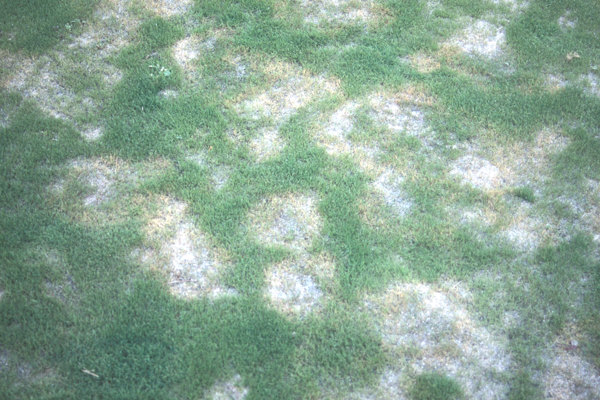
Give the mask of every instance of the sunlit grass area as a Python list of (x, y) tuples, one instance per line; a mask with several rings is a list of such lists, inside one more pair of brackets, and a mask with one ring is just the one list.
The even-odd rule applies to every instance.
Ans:
[(65, 0), (50, 2), (0, 0), (0, 267), (0, 399), (598, 399), (600, 393), (600, 3), (588, 1), (508, 0), (218, 0)]

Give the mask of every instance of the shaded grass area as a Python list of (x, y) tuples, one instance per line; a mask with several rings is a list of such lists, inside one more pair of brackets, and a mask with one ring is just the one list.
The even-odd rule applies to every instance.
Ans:
[(57, 43), (73, 31), (80, 29), (81, 25), (85, 24), (85, 19), (90, 16), (97, 4), (97, 0), (73, 0), (51, 1), (29, 0), (21, 1), (1, 0), (0, 5), (2, 12), (0, 19), (0, 47), (12, 50), (23, 50), (29, 53), (41, 53)]
[[(457, 199), (468, 204), (490, 201), (446, 178), (444, 165), (417, 154), (421, 144), (387, 137), (392, 162), (410, 165), (417, 172), (402, 185), (414, 200), (413, 211), (402, 219), (382, 209), (389, 225), (378, 230), (361, 220), (359, 209), (370, 179), (349, 157), (332, 158), (311, 139), (312, 105), (300, 110), (278, 129), (286, 144), (281, 153), (261, 163), (254, 162), (247, 146), (236, 143), (227, 135), (231, 129), (250, 130), (254, 127), (231, 110), (218, 85), (207, 84), (200, 90), (189, 89), (168, 48), (186, 35), (180, 21), (152, 18), (139, 27), (139, 40), (121, 52), (114, 63), (124, 74), (99, 120), (107, 130), (99, 143), (89, 144), (68, 124), (46, 116), (32, 104), (11, 93), (0, 92), (0, 109), (16, 109), (8, 127), (0, 127), (0, 250), (2, 299), (0, 303), (0, 348), (11, 361), (0, 372), (0, 390), (10, 398), (199, 398), (216, 383), (239, 373), (250, 390), (247, 399), (318, 397), (329, 384), (342, 392), (372, 384), (388, 362), (378, 333), (352, 311), (364, 293), (377, 291), (394, 281), (436, 282), (444, 279), (469, 280), (476, 272), (491, 271), (503, 276), (493, 287), (474, 287), (480, 319), (494, 327), (502, 326), (502, 311), (517, 308), (524, 323), (508, 331), (513, 364), (508, 396), (515, 399), (542, 398), (543, 391), (533, 374), (543, 369), (540, 351), (573, 318), (592, 336), (584, 351), (592, 362), (599, 365), (599, 263), (592, 257), (597, 246), (585, 232), (557, 244), (544, 246), (526, 260), (502, 240), (487, 242), (448, 218), (447, 206)], [(421, 74), (401, 59), (418, 51), (437, 52), (439, 42), (460, 27), (453, 21), (460, 16), (480, 17), (492, 6), (483, 2), (447, 1), (430, 16), (424, 2), (381, 1), (387, 23), (364, 30), (360, 27), (306, 26), (299, 17), (279, 19), (273, 1), (198, 1), (192, 13), (200, 33), (215, 27), (234, 31), (227, 45), (265, 58), (270, 57), (297, 64), (317, 74), (329, 74), (341, 79), (344, 96), (352, 98), (381, 86), (397, 88), (408, 82), (424, 85), (440, 102), (430, 118), (440, 138), (454, 135), (459, 142), (477, 138), (483, 128), (498, 133), (498, 140), (527, 141), (542, 126), (577, 121), (580, 127), (566, 131), (572, 142), (554, 161), (556, 181), (569, 176), (576, 188), (584, 178), (597, 179), (600, 162), (596, 124), (600, 119), (600, 101), (573, 87), (549, 94), (538, 87), (523, 92), (531, 72), (527, 65), (549, 58), (558, 69), (573, 66), (562, 61), (563, 51), (575, 44), (586, 54), (578, 63), (597, 60), (598, 50), (587, 32), (596, 28), (583, 3), (568, 3), (582, 25), (566, 38), (552, 25), (567, 5), (559, 1), (554, 9), (536, 1), (508, 27), (509, 42), (524, 66), (511, 76), (496, 72), (487, 60), (453, 59), (431, 74)], [(182, 301), (170, 296), (160, 274), (141, 271), (129, 254), (143, 242), (143, 218), (96, 228), (68, 218), (47, 204), (44, 189), (54, 184), (70, 159), (111, 155), (137, 161), (163, 156), (173, 165), (140, 189), (144, 194), (165, 194), (186, 201), (194, 222), (231, 253), (232, 265), (225, 282), (241, 294), (231, 299)], [(323, 314), (303, 320), (286, 319), (267, 305), (263, 297), (265, 267), (288, 257), (289, 251), (255, 242), (245, 222), (247, 212), (265, 196), (291, 192), (316, 193), (324, 223), (322, 235), (310, 251), (328, 250), (336, 261), (334, 301)], [(17, 34), (14, 44), (0, 44), (11, 50), (43, 51), (61, 39), (53, 27), (79, 15), (79, 3), (59, 3), (55, 17), (39, 16), (26, 8), (13, 11), (4, 24), (44, 17), (45, 23)], [(436, 372), (413, 377), (412, 398), (461, 398), (463, 391), (455, 381)], [(188, 157), (201, 151), (212, 164), (225, 165), (233, 171), (224, 187), (216, 191), (210, 180), (211, 167), (193, 162)], [(583, 276), (592, 281), (580, 308), (573, 312), (562, 288)], [(490, 78), (485, 88), (456, 68), (458, 64)], [(48, 293), (48, 282), (63, 282), (65, 300)], [(365, 122), (362, 135), (375, 138), (387, 135)], [(533, 203), (532, 189), (515, 188), (514, 195)], [(512, 294), (499, 305), (489, 302), (500, 289)], [(553, 39), (548, 49), (530, 38), (545, 35)], [(165, 88), (180, 91), (174, 100), (160, 95)], [(527, 289), (514, 283), (525, 279)], [(99, 378), (82, 372), (91, 369)]]

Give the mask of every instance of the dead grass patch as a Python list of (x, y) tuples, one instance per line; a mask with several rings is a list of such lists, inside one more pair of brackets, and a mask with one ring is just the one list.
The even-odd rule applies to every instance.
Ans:
[(313, 277), (305, 272), (306, 267), (302, 261), (286, 261), (272, 266), (266, 272), (266, 283), (265, 296), (274, 307), (280, 312), (289, 316), (297, 316), (302, 318), (311, 313), (316, 312), (322, 308), (322, 301), (323, 293), (319, 286)]
[(544, 392), (545, 397), (549, 399), (562, 400), (573, 400), (596, 399), (600, 398), (600, 374), (594, 366), (581, 357), (579, 347), (583, 341), (588, 340), (585, 336), (578, 331), (577, 327), (568, 324), (562, 335), (558, 337), (552, 345), (550, 350), (550, 354), (547, 360), (548, 370), (543, 378)]
[(334, 288), (335, 263), (332, 257), (326, 253), (311, 254), (303, 252), (299, 257), (290, 258), (269, 267), (265, 272), (266, 284), (264, 296), (278, 311), (287, 316), (303, 318), (311, 313), (319, 312), (328, 298), (328, 293)]
[(161, 16), (166, 17), (170, 17), (185, 14), (191, 7), (194, 1), (190, 0), (151, 0), (144, 2), (145, 7)]
[(308, 23), (317, 25), (328, 24), (341, 24), (356, 23), (364, 24), (372, 20), (377, 9), (375, 1), (369, 0), (362, 1), (354, 0), (301, 0), (299, 4), (305, 16), (304, 20)]
[(412, 206), (412, 202), (407, 195), (401, 188), (403, 177), (391, 168), (386, 168), (377, 178), (373, 183), (372, 186), (375, 190), (384, 200), (385, 204), (392, 209), (395, 214), (402, 217), (407, 215)]
[(574, 19), (569, 10), (567, 10), (564, 14), (560, 16), (558, 20), (558, 24), (562, 31), (565, 32), (569, 30), (574, 29), (577, 23), (577, 21), (575, 17)]
[(218, 164), (209, 161), (207, 155), (202, 152), (187, 156), (187, 159), (199, 165), (200, 167), (208, 169), (210, 173), (210, 178), (215, 190), (220, 190), (226, 186), (229, 180), (232, 171), (230, 167), (226, 165)]
[(43, 111), (56, 118), (66, 120), (85, 132), (85, 136), (94, 141), (101, 133), (96, 127), (85, 126), (88, 116), (98, 114), (102, 106), (102, 102), (96, 89), (75, 90), (69, 80), (74, 71), (84, 71), (86, 75), (100, 77), (107, 90), (113, 87), (122, 77), (122, 73), (110, 63), (109, 59), (129, 43), (139, 22), (128, 10), (127, 1), (104, 1), (99, 5), (93, 17), (85, 23), (83, 32), (77, 36), (73, 36), (70, 41), (41, 56), (29, 57), (19, 54), (3, 54), (7, 57), (0, 57), (0, 66), (10, 72), (2, 74), (3, 86), (10, 90), (18, 91), (26, 98), (34, 101)]
[(221, 381), (214, 384), (205, 396), (206, 399), (217, 400), (242, 400), (249, 394), (249, 389), (243, 385), (243, 379), (239, 374), (235, 374), (233, 377), (226, 381)]
[(229, 264), (229, 258), (224, 249), (217, 246), (202, 232), (197, 228), (192, 220), (186, 213), (187, 204), (165, 197), (160, 197), (153, 212), (146, 226), (146, 248), (137, 250), (133, 256), (149, 268), (163, 275), (172, 294), (180, 298), (189, 299), (200, 297), (215, 298), (237, 294), (235, 290), (223, 286), (220, 281), (220, 277)]
[(440, 61), (435, 57), (431, 55), (423, 53), (416, 53), (411, 55), (407, 58), (412, 67), (416, 69), (420, 73), (429, 73), (433, 72), (441, 67)]
[(282, 196), (272, 196), (264, 199), (248, 213), (248, 231), (254, 235), (259, 242), (272, 246), (281, 246), (297, 252), (303, 252), (310, 248), (322, 229), (322, 219), (317, 210), (318, 198), (312, 194), (303, 194), (292, 193)]
[(278, 130), (266, 128), (260, 131), (259, 135), (252, 140), (250, 144), (250, 148), (257, 159), (260, 162), (275, 156), (280, 153), (284, 146), (284, 142), (277, 131)]
[(459, 34), (448, 41), (443, 45), (456, 47), (466, 54), (481, 56), (488, 58), (493, 58), (501, 55), (506, 43), (505, 31), (503, 27), (491, 23), (485, 20), (481, 20), (470, 21), (466, 28)]
[(408, 366), (398, 365), (400, 369), (407, 373), (419, 373), (431, 371), (439, 371), (459, 381), (464, 390), (467, 398), (479, 399), (502, 398), (506, 395), (508, 387), (501, 377), (509, 369), (511, 361), (506, 347), (508, 339), (494, 334), (478, 324), (476, 318), (472, 316), (468, 309), (471, 298), (470, 293), (458, 283), (447, 283), (439, 287), (422, 284), (395, 284), (381, 294), (368, 296), (365, 300), (365, 308), (375, 315), (377, 328), (380, 332), (384, 343), (392, 352), (405, 357), (409, 353)]
[(242, 115), (255, 120), (268, 119), (277, 127), (300, 109), (306, 106), (312, 101), (337, 92), (340, 86), (338, 81), (320, 76), (314, 76), (307, 71), (287, 63), (279, 62), (271, 62), (264, 69), (265, 77), (270, 87), (261, 93), (249, 93), (247, 98), (241, 100), (235, 105), (235, 109)]
[(61, 210), (75, 220), (88, 224), (104, 225), (131, 218), (133, 213), (146, 208), (146, 196), (134, 192), (136, 187), (145, 180), (155, 176), (169, 166), (169, 161), (158, 159), (133, 164), (115, 157), (106, 157), (104, 158), (76, 159), (65, 165), (65, 172), (62, 178), (46, 189), (47, 201), (53, 206)]

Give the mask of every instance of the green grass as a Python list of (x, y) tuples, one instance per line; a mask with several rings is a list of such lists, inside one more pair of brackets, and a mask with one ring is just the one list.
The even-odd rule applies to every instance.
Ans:
[[(574, 355), (600, 369), (600, 264), (598, 260), (598, 185), (600, 166), (600, 100), (579, 77), (596, 73), (600, 52), (596, 39), (600, 8), (588, 2), (534, 1), (520, 13), (486, 1), (442, 1), (434, 11), (423, 1), (379, 1), (369, 20), (309, 22), (297, 1), (196, 1), (182, 16), (152, 16), (141, 1), (130, 5), (131, 18), (141, 19), (127, 42), (106, 57), (94, 51), (107, 43), (81, 48), (68, 45), (91, 24), (118, 19), (93, 13), (108, 3), (64, 0), (49, 3), (0, 1), (0, 47), (7, 58), (0, 66), (34, 63), (29, 75), (49, 69), (60, 91), (19, 91), (13, 84), (0, 87), (0, 399), (198, 399), (239, 375), (248, 399), (345, 398), (367, 392), (380, 399), (401, 394), (415, 399), (470, 398), (469, 378), (499, 384), (508, 399), (543, 399), (547, 359), (561, 342), (578, 338)], [(431, 289), (466, 314), (470, 324), (448, 327), (434, 343), (452, 343), (456, 330), (482, 327), (511, 363), (500, 373), (465, 355), (459, 346), (423, 348), (396, 340), (380, 315), (399, 319), (410, 302), (408, 290), (393, 304), (386, 303), (394, 284)], [(182, 227), (168, 220), (167, 203), (185, 204), (185, 219), (212, 247), (195, 251), (216, 252), (226, 261), (218, 283), (235, 295), (183, 299), (172, 292), (169, 246)], [(307, 249), (257, 240), (260, 229), (247, 216), (267, 199), (290, 194), (315, 197), (320, 229)], [(320, 308), (303, 316), (286, 314), (270, 298), (269, 268), (291, 260), (321, 288)], [(442, 43), (461, 32), (469, 21), (487, 18), (506, 28), (506, 53), (496, 60), (451, 51)], [(450, 173), (456, 160), (470, 152), (511, 170), (517, 177), (489, 190), (476, 188)], [(346, 138), (354, 149), (372, 149), (374, 155), (329, 153), (321, 143), (328, 120), (350, 102), (357, 103)], [(564, 139), (565, 145), (538, 160), (526, 155), (513, 165), (495, 153), (499, 148), (510, 154), (529, 147), (548, 129)], [(553, 232), (531, 248), (523, 248), (508, 236), (516, 215)], [(245, 101), (272, 89), (273, 95), (299, 96), (258, 102), (262, 106), (294, 108), (286, 117), (270, 114), (251, 116), (241, 110)], [(429, 130), (412, 135), (385, 123), (407, 108), (422, 116)], [(260, 161), (253, 143), (264, 130), (276, 130), (282, 145), (280, 151)], [(197, 53), (189, 70), (179, 65), (173, 47), (192, 34), (198, 38)], [(371, 105), (373, 93), (407, 96), (409, 105), (390, 102), (391, 116)], [(382, 175), (362, 166), (371, 165), (398, 174), (398, 182), (386, 186), (389, 196), (373, 194)], [(545, 85), (547, 74), (563, 75), (570, 85), (553, 91)], [(431, 57), (440, 66), (426, 72), (410, 62), (411, 57)], [(311, 272), (323, 255), (333, 261), (332, 275)], [(97, 141), (85, 140), (82, 127), (100, 127), (104, 135)], [(437, 358), (460, 364), (456, 374), (434, 365)], [(87, 100), (99, 105), (91, 112), (64, 108)], [(556, 21), (567, 12), (576, 27), (565, 30)], [(106, 81), (107, 67), (120, 71), (118, 83)], [(336, 87), (335, 93), (325, 91), (316, 76)], [(2, 71), (3, 86), (17, 71)], [(461, 297), (447, 287), (458, 287), (470, 295)], [(136, 255), (154, 249), (149, 262)], [(48, 103), (67, 116), (52, 116)], [(576, 51), (581, 57), (566, 61), (566, 53)], [(294, 227), (283, 240), (294, 244)], [(398, 379), (380, 382), (392, 370)], [(405, 333), (409, 325), (392, 328)], [(109, 177), (101, 168), (115, 169)], [(489, 345), (472, 341), (464, 346)], [(291, 77), (291, 93), (284, 93)]]

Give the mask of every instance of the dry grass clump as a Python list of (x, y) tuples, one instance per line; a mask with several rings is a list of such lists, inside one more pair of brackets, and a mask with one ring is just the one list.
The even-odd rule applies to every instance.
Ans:
[(468, 398), (478, 399), (503, 398), (506, 394), (508, 387), (499, 377), (509, 369), (510, 359), (506, 346), (508, 339), (495, 335), (480, 325), (467, 309), (471, 296), (461, 285), (449, 283), (440, 287), (436, 287), (423, 284), (395, 284), (383, 293), (366, 297), (365, 306), (376, 318), (376, 324), (384, 343), (391, 352), (410, 356), (406, 361), (407, 365), (398, 365), (397, 368), (406, 372), (419, 373), (438, 370), (459, 382)]
[(186, 299), (191, 299), (203, 296), (213, 298), (237, 294), (234, 290), (221, 285), (220, 278), (229, 263), (229, 259), (225, 251), (213, 244), (207, 236), (197, 228), (190, 217), (186, 215), (187, 204), (165, 197), (160, 197), (154, 210), (146, 226), (146, 248), (137, 251), (134, 256), (151, 269), (164, 275), (168, 286), (173, 295)]

